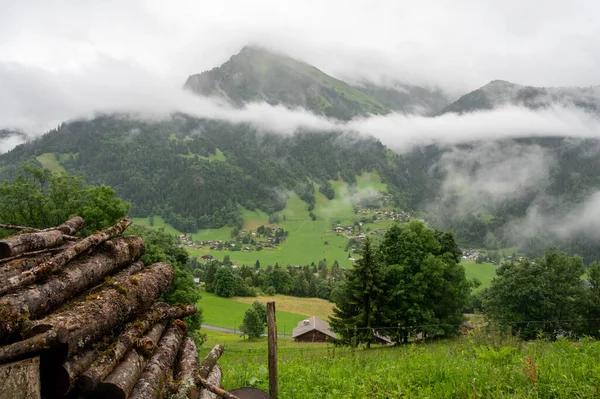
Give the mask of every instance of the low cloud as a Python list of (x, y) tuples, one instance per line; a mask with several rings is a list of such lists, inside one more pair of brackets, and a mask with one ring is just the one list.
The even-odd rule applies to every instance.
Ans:
[(523, 137), (557, 137), (600, 138), (600, 117), (572, 106), (556, 105), (536, 110), (513, 106), (508, 106), (497, 109), (461, 114), (449, 113), (434, 117), (395, 114), (366, 118), (350, 122), (347, 127), (354, 131), (373, 135), (395, 151), (403, 152), (408, 151), (417, 146), (434, 144), (449, 145), (480, 141), (490, 141)]
[(553, 161), (551, 155), (547, 150), (537, 145), (523, 145), (513, 142), (501, 142), (492, 141), (455, 148), (443, 154), (432, 172), (443, 178), (435, 203), (429, 205), (427, 209), (434, 210), (441, 206), (443, 212), (461, 215), (478, 212), (484, 213), (494, 213), (496, 209), (508, 200), (516, 200), (536, 193), (545, 187)]
[[(558, 105), (535, 110), (512, 106), (507, 106), (500, 109), (463, 114), (446, 114), (435, 117), (395, 114), (367, 117), (344, 123), (319, 116), (302, 109), (289, 109), (283, 106), (274, 106), (264, 103), (251, 103), (240, 109), (233, 107), (222, 100), (197, 96), (182, 89), (180, 84), (156, 76), (138, 65), (105, 57), (88, 66), (85, 70), (66, 74), (13, 63), (0, 63), (0, 79), (3, 89), (0, 93), (0, 127), (21, 130), (31, 135), (40, 134), (67, 120), (92, 117), (97, 113), (125, 112), (135, 114), (144, 119), (166, 119), (174, 112), (183, 112), (197, 117), (217, 119), (237, 123), (250, 123), (258, 129), (274, 133), (291, 134), (301, 129), (317, 131), (343, 131), (360, 135), (372, 135), (394, 150), (400, 152), (408, 151), (416, 146), (432, 144), (451, 145), (467, 142), (521, 137), (548, 136), (598, 137), (600, 132), (600, 119), (595, 115), (572, 106)], [(5, 141), (2, 147), (9, 148)]]

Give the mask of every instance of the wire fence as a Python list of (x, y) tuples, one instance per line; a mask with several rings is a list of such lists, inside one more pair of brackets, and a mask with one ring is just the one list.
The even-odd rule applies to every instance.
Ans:
[[(346, 353), (354, 351), (353, 348), (337, 346), (330, 342), (314, 343), (308, 342), (308, 344), (315, 345), (310, 347), (293, 347), (283, 346), (278, 349), (280, 356), (310, 356), (321, 354), (335, 355), (335, 353)], [(579, 318), (577, 319), (535, 320), (496, 320), (493, 322), (486, 322), (478, 328), (484, 328), (502, 325), (503, 326), (516, 327), (526, 325), (540, 326), (547, 325), (564, 325), (568, 323), (600, 322), (600, 318)], [(453, 327), (460, 328), (464, 323), (439, 323), (435, 324), (423, 324), (400, 326), (394, 327), (384, 326), (347, 328), (347, 332), (371, 329), (391, 333), (395, 330), (399, 333), (404, 330), (409, 330), (413, 332)], [(264, 356), (267, 352), (267, 348), (258, 347), (245, 349), (231, 348), (227, 348), (226, 353), (234, 355), (236, 357), (247, 358), (260, 356)], [(374, 353), (379, 350), (386, 350), (390, 346), (383, 345), (372, 347), (371, 352)], [(277, 335), (280, 337), (291, 338), (292, 334), (281, 333)], [(241, 330), (235, 333), (242, 335)]]

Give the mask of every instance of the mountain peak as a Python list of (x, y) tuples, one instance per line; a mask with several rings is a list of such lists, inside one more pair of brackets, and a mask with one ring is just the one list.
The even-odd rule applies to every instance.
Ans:
[(345, 120), (358, 116), (373, 114), (384, 114), (390, 111), (388, 107), (352, 86), (328, 75), (313, 66), (280, 53), (274, 52), (256, 45), (248, 45), (222, 65), (199, 74), (191, 75), (185, 83), (185, 88), (201, 95), (224, 97), (238, 107), (250, 102), (263, 101), (273, 105), (282, 105), (292, 108), (302, 107), (316, 113), (335, 118)]
[(445, 108), (442, 113), (452, 112), (461, 113), (492, 109), (506, 105), (520, 106), (532, 109), (538, 109), (553, 105), (574, 106), (593, 112), (600, 110), (600, 92), (589, 88), (562, 88), (554, 87), (550, 88), (525, 86), (502, 80), (493, 80), (478, 89), (466, 94)]

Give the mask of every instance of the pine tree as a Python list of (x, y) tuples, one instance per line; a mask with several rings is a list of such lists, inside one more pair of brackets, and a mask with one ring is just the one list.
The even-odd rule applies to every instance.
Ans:
[(339, 335), (341, 344), (356, 346), (364, 343), (369, 348), (374, 336), (372, 328), (384, 324), (383, 313), (379, 309), (383, 299), (382, 296), (383, 276), (381, 264), (369, 238), (367, 238), (364, 244), (361, 257), (356, 263), (354, 267), (348, 274), (346, 281), (342, 286), (343, 294), (335, 301), (334, 316), (330, 319), (333, 330)]

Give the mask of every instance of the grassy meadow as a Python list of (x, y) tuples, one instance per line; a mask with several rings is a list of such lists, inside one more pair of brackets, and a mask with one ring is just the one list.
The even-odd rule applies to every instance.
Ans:
[[(258, 300), (262, 302), (267, 302), (258, 298), (243, 298), (245, 301), (240, 301), (230, 298), (225, 298), (219, 297), (214, 294), (203, 291), (201, 299), (197, 305), (203, 309), (203, 324), (237, 330), (243, 319), (245, 311), (249, 308), (254, 300)], [(285, 301), (276, 298), (276, 319), (279, 333), (286, 334), (291, 334), (292, 329), (302, 320), (307, 318), (310, 314), (306, 313), (302, 314), (284, 310), (292, 308), (284, 306)], [(287, 297), (288, 303), (297, 300), (301, 303), (307, 299), (299, 298)]]
[(485, 263), (478, 264), (473, 260), (468, 260), (460, 262), (465, 269), (466, 275), (468, 279), (477, 278), (482, 284), (474, 291), (478, 291), (484, 288), (489, 287), (491, 281), (496, 275), (497, 266), (493, 265), (494, 264), (483, 262)]
[[(329, 200), (316, 189), (316, 204), (313, 212), (318, 218), (314, 221), (310, 219), (307, 204), (294, 193), (290, 193), (285, 209), (279, 212), (280, 220), (277, 226), (289, 232), (288, 241), (275, 248), (249, 252), (233, 251), (219, 251), (207, 249), (200, 250), (190, 249), (190, 253), (195, 257), (210, 254), (219, 260), (228, 255), (233, 263), (253, 265), (258, 259), (263, 267), (277, 263), (281, 265), (302, 265), (326, 259), (330, 265), (336, 260), (343, 267), (351, 267), (352, 263), (348, 258), (348, 253), (345, 249), (349, 238), (331, 231), (338, 220), (343, 225), (352, 225), (358, 216), (354, 215), (347, 182), (333, 180), (332, 185), (335, 192), (335, 199)], [(358, 191), (387, 191), (387, 186), (381, 180), (377, 173), (366, 173), (356, 178)], [(231, 227), (224, 227), (219, 229), (200, 230), (191, 234), (194, 240), (227, 240), (231, 238)], [(244, 229), (254, 230), (261, 225), (268, 225), (268, 216), (265, 212), (243, 209)], [(165, 223), (161, 217), (154, 217), (154, 228), (164, 227), (166, 232), (173, 234), (183, 234)], [(372, 230), (385, 229), (392, 225), (391, 221), (379, 220), (375, 223), (365, 225)], [(135, 218), (134, 223), (149, 226), (149, 218)]]
[[(404, 345), (397, 347), (377, 347), (370, 350), (362, 349), (336, 348), (328, 344), (295, 343), (285, 338), (279, 338), (279, 397), (283, 399), (318, 398), (540, 398), (597, 398), (600, 394), (600, 342), (591, 340), (572, 342), (566, 340), (525, 342), (514, 339), (504, 339), (494, 334), (477, 333), (471, 336), (436, 342)], [(266, 339), (244, 340), (236, 335), (210, 331), (206, 343), (200, 350), (201, 356), (217, 343), (223, 344), (226, 350), (219, 362), (223, 369), (223, 383), (226, 389), (253, 385), (268, 392)]]
[(48, 169), (54, 173), (66, 173), (66, 169), (61, 165), (63, 164), (59, 163), (69, 156), (66, 154), (58, 154), (59, 160), (56, 159), (56, 153), (52, 152), (44, 153), (36, 157), (36, 160), (41, 163), (43, 167)]

